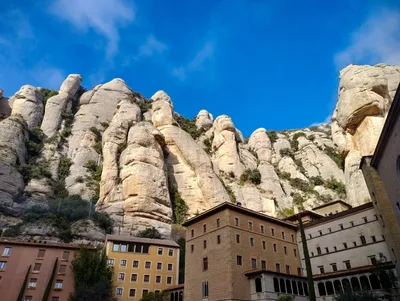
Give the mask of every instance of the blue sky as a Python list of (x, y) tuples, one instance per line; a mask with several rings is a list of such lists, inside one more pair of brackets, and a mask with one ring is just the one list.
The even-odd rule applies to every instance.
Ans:
[(396, 0), (302, 1), (280, 0), (168, 0), (52, 0), (32, 1), (28, 0), (0, 1), (0, 88), (4, 89), (5, 95), (12, 95), (24, 84), (58, 89), (64, 78), (72, 72), (83, 75), (83, 86), (87, 89), (116, 77), (123, 78), (132, 89), (150, 97), (158, 90), (165, 90), (172, 98), (176, 111), (189, 118), (193, 117), (202, 109), (206, 109), (216, 116), (223, 114), (231, 116), (236, 126), (247, 136), (260, 127), (279, 130), (305, 127), (328, 120), (336, 103), (339, 70), (350, 63), (365, 64), (387, 63), (400, 65), (400, 2)]

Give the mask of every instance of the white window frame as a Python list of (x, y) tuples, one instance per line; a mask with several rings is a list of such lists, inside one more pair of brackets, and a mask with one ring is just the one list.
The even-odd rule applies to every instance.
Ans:
[[(168, 251), (168, 255), (169, 257), (173, 257), (174, 255), (174, 249), (171, 249), (171, 247)], [(170, 255), (170, 253), (172, 250), (172, 255)]]
[(10, 256), (12, 249), (12, 247), (5, 247), (3, 252), (2, 256)]
[[(167, 271), (173, 271), (173, 263), (168, 263), (167, 266)], [(171, 269), (169, 269), (169, 267), (171, 264)]]
[[(129, 291), (128, 298), (136, 298), (136, 290), (138, 289), (134, 288), (129, 288)], [(131, 292), (132, 289), (135, 293), (134, 292), (134, 296), (131, 296), (130, 292)]]
[[(143, 277), (143, 283), (150, 283), (151, 279), (151, 275), (149, 274), (144, 274)], [(147, 281), (145, 281), (145, 276), (149, 276), (149, 280)]]
[[(144, 269), (146, 270), (150, 270), (152, 265), (152, 261), (146, 260), (145, 262)], [(150, 267), (146, 267), (148, 262), (149, 264), (150, 262)]]
[(0, 270), (5, 270), (7, 265), (7, 261), (0, 261)]
[[(29, 288), (36, 288), (37, 284), (37, 278), (32, 278), (29, 280), (28, 287)], [(32, 281), (32, 279), (35, 279), (35, 281)]]
[[(160, 247), (157, 249), (157, 255), (159, 256), (163, 256), (163, 254), (164, 248)], [(160, 252), (159, 251), (161, 250), (161, 254), (159, 254)]]
[[(124, 272), (119, 272), (118, 275), (118, 282), (124, 282), (125, 281), (126, 273)], [(121, 275), (123, 275), (123, 279), (120, 278)]]
[[(133, 283), (137, 283), (138, 278), (138, 274), (136, 273), (131, 273), (130, 282)], [(132, 281), (132, 276), (135, 275), (136, 275), (136, 281)]]
[(63, 287), (63, 280), (59, 279), (60, 280), (56, 280), (54, 288), (57, 289), (62, 289)]
[[(121, 258), (120, 261), (119, 267), (122, 268), (127, 268), (128, 262), (128, 260), (124, 258)], [(125, 260), (126, 263), (125, 266), (123, 266), (121, 261), (124, 260)]]
[[(122, 297), (123, 295), (123, 287), (116, 287), (116, 292), (115, 293), (116, 297)], [(118, 291), (121, 290), (121, 294), (118, 294)]]
[[(156, 275), (155, 278), (155, 283), (158, 284), (162, 284), (162, 275)], [(160, 281), (158, 283), (157, 281), (157, 277), (160, 277)]]
[[(156, 265), (156, 270), (158, 271), (162, 271), (163, 269), (163, 263), (161, 262), (157, 262)], [(161, 268), (159, 270), (158, 265), (161, 264)]]
[[(114, 266), (115, 262), (115, 259), (113, 258), (108, 258), (107, 263), (108, 266)], [(109, 263), (112, 262), (111, 264)]]
[[(132, 268), (135, 269), (139, 269), (140, 265), (140, 260), (136, 260), (136, 259), (132, 261)], [(138, 266), (136, 267), (133, 266), (133, 265), (135, 261), (138, 262)]]
[[(172, 284), (173, 278), (172, 276), (167, 276), (166, 279), (166, 284), (171, 284)], [(168, 279), (171, 279), (171, 281), (172, 282), (168, 283)]]

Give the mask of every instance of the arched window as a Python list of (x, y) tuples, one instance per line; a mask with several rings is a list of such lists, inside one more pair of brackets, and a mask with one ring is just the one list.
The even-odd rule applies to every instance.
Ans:
[(320, 296), (326, 296), (326, 292), (324, 283), (323, 282), (319, 282), (318, 285), (318, 291)]
[(288, 294), (292, 294), (292, 291), (291, 284), (290, 280), (286, 280), (286, 286), (287, 292)]
[(371, 290), (371, 287), (368, 280), (367, 275), (366, 277), (365, 275), (360, 277), (360, 281), (362, 290), (365, 291)]
[(333, 295), (334, 293), (333, 285), (331, 281), (329, 281), (325, 282), (325, 283), (327, 295)]
[(375, 274), (371, 274), (370, 276), (369, 274), (369, 279), (373, 290), (377, 289), (381, 289), (381, 287), (380, 282), (378, 278)]
[(334, 283), (333, 283), (336, 294), (341, 294), (343, 291), (342, 286), (340, 280), (335, 280)]
[(303, 286), (301, 281), (298, 281), (298, 285), (299, 295), (304, 295)]
[(352, 277), (351, 280), (351, 285), (353, 292), (357, 292), (361, 291), (361, 289), (359, 281), (357, 277)]
[(342, 286), (345, 293), (351, 293), (352, 291), (350, 283), (351, 282), (347, 279), (343, 279), (342, 282)]
[(308, 285), (305, 281), (303, 284), (304, 292), (304, 294), (307, 296), (309, 296), (308, 289)]
[(285, 282), (283, 279), (278, 280), (280, 281), (280, 289), (282, 293), (286, 293)]
[(274, 291), (276, 292), (280, 292), (279, 287), (279, 283), (278, 279), (274, 277), (273, 279), (274, 287)]
[(175, 301), (174, 297), (174, 293), (172, 292), (170, 295), (170, 301)]
[(256, 292), (258, 293), (262, 292), (262, 285), (261, 278), (255, 278), (255, 284)]
[(183, 301), (183, 292), (181, 292), (183, 291), (179, 292), (179, 301)]
[(295, 282), (293, 279), (292, 284), (293, 294), (296, 294), (297, 296), (298, 293), (296, 280)]

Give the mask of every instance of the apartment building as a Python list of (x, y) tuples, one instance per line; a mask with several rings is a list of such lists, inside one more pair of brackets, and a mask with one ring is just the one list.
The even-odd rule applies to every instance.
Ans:
[(114, 276), (113, 280), (115, 288), (115, 297), (119, 300), (139, 300), (150, 292), (158, 293), (167, 288), (178, 284), (179, 268), (179, 245), (172, 241), (168, 240), (112, 235), (106, 236), (106, 253), (108, 257), (108, 264), (114, 268)]
[(74, 291), (74, 276), (71, 267), (71, 261), (79, 247), (78, 245), (37, 241), (24, 241), (1, 238), (0, 243), (0, 300), (17, 300), (18, 295), (23, 292), (22, 300), (27, 301), (42, 301), (48, 285), (51, 289), (47, 300), (56, 301), (61, 301), (68, 300), (68, 295)]
[[(192, 301), (205, 300), (211, 301), (216, 300), (236, 301), (243, 300), (266, 300), (270, 298), (277, 299), (277, 295), (294, 294), (297, 300), (305, 299), (308, 292), (302, 272), (296, 239), (296, 225), (253, 211), (232, 203), (223, 203), (196, 216), (184, 223), (186, 230), (185, 284), (184, 299)], [(291, 286), (295, 283), (296, 287)]]
[[(329, 214), (338, 205), (332, 202), (332, 208), (324, 207), (328, 216), (306, 223), (304, 227), (312, 269), (316, 295), (318, 300), (332, 300), (334, 295), (344, 291), (355, 292), (366, 290), (381, 290), (378, 279), (373, 272), (377, 261), (381, 262), (388, 268), (394, 268), (393, 255), (390, 251), (372, 203), (369, 203), (337, 213)], [(305, 270), (304, 256), (300, 233), (297, 237), (302, 265)]]

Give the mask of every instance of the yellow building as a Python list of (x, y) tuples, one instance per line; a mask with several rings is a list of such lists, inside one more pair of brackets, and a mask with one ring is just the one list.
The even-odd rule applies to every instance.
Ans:
[(106, 239), (106, 252), (109, 259), (108, 264), (114, 268), (114, 272), (113, 281), (115, 289), (115, 296), (120, 300), (139, 300), (150, 292), (158, 293), (170, 286), (178, 284), (179, 262), (179, 244), (169, 240), (142, 238), (136, 237), (112, 235), (108, 235)]

